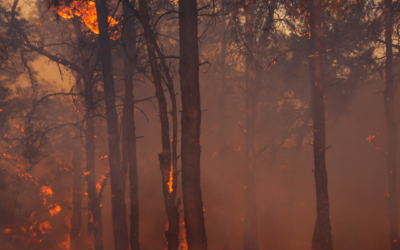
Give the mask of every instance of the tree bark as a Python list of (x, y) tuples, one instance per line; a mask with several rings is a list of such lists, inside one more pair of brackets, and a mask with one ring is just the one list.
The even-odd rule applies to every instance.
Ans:
[(399, 238), (398, 215), (397, 181), (396, 157), (397, 147), (397, 126), (393, 106), (396, 89), (393, 77), (393, 62), (392, 39), (392, 0), (385, 0), (384, 16), (385, 30), (386, 60), (385, 70), (386, 84), (384, 92), (384, 105), (386, 121), (389, 131), (389, 136), (388, 151), (386, 157), (387, 162), (388, 180), (389, 219), (390, 225), (390, 240), (391, 250), (396, 250), (400, 249)]
[[(122, 38), (125, 49), (124, 60), (125, 95), (125, 108), (126, 120), (127, 140), (127, 144), (129, 155), (128, 161), (129, 163), (129, 177), (130, 183), (129, 187), (130, 197), (130, 236), (129, 234), (131, 250), (139, 250), (139, 214), (138, 191), (137, 155), (136, 154), (136, 137), (134, 117), (134, 93), (133, 95), (134, 87), (133, 79), (134, 71), (134, 65), (132, 60), (134, 60), (136, 51), (136, 34), (134, 18), (126, 3), (123, 3), (123, 15), (125, 24), (123, 37)], [(134, 5), (134, 1), (130, 2)]]
[(196, 0), (179, 0), (179, 18), (180, 58), (180, 69), (179, 67), (182, 104), (181, 125), (181, 142), (182, 186), (187, 245), (189, 250), (207, 250), (207, 239), (205, 231), (202, 196), (200, 180), (200, 150), (201, 152), (200, 139), (201, 109), (200, 102), (199, 75), (198, 33), (198, 13)]
[(97, 12), (97, 17), (99, 28), (100, 54), (102, 67), (106, 113), (109, 153), (110, 173), (112, 212), (112, 219), (115, 250), (127, 250), (129, 247), (126, 217), (126, 209), (124, 187), (123, 179), (124, 179), (123, 173), (120, 162), (120, 153), (118, 123), (118, 117), (116, 109), (116, 101), (114, 85), (114, 81), (110, 38), (108, 32), (108, 23), (107, 4), (106, 0), (96, 0), (95, 4)]
[[(162, 175), (162, 184), (164, 200), (165, 201), (168, 220), (168, 231), (166, 231), (166, 237), (168, 244), (168, 250), (177, 250), (179, 247), (179, 219), (178, 204), (175, 204), (177, 183), (177, 171), (176, 164), (177, 160), (176, 149), (176, 144), (177, 140), (176, 135), (177, 131), (176, 126), (177, 121), (174, 119), (173, 139), (172, 143), (175, 150), (173, 150), (173, 159), (171, 159), (171, 148), (169, 130), (169, 124), (167, 108), (167, 104), (162, 83), (162, 77), (160, 69), (157, 62), (156, 41), (150, 25), (150, 18), (146, 0), (139, 0), (140, 14), (140, 20), (143, 26), (146, 43), (151, 69), (151, 73), (153, 77), (153, 81), (156, 91), (156, 96), (158, 101), (161, 127), (162, 147), (162, 151), (159, 155), (160, 167)], [(175, 118), (176, 116), (176, 101), (175, 103)], [(175, 98), (175, 95), (171, 95), (171, 98)]]
[(83, 156), (82, 152), (80, 148), (74, 150), (73, 153), (72, 163), (73, 171), (73, 195), (72, 199), (73, 207), (73, 211), (71, 219), (70, 240), (71, 245), (71, 249), (77, 250), (81, 249), (79, 242), (79, 238), (80, 234), (82, 219), (82, 173), (83, 175), (82, 168), (82, 160)]
[(312, 242), (312, 250), (333, 250), (332, 243), (330, 220), (329, 214), (328, 183), (325, 156), (326, 147), (325, 136), (325, 121), (324, 92), (323, 69), (322, 31), (321, 26), (321, 0), (311, 0), (309, 4), (309, 25), (310, 29), (309, 50), (309, 61), (311, 92), (311, 103), (313, 124), (314, 140), (313, 144), (314, 152), (314, 171), (316, 187), (317, 215)]
[(93, 236), (94, 250), (103, 250), (103, 236), (100, 200), (96, 191), (95, 168), (95, 132), (94, 119), (92, 118), (94, 107), (93, 95), (92, 76), (95, 65), (90, 70), (90, 64), (85, 49), (82, 31), (78, 20), (73, 20), (76, 35), (78, 39), (78, 43), (81, 55), (81, 59), (83, 67), (83, 73), (81, 76), (84, 83), (84, 101), (86, 116), (85, 150), (86, 156), (86, 171), (88, 174), (86, 176), (88, 199), (88, 205), (89, 209), (88, 218), (88, 225), (87, 229), (89, 240)]
[[(246, 144), (245, 155), (246, 172), (245, 195), (245, 205), (244, 228), (244, 250), (259, 250), (258, 235), (257, 211), (256, 204), (255, 179), (255, 123), (257, 112), (256, 107), (258, 92), (258, 85), (256, 82), (256, 69), (253, 57), (249, 55), (246, 59), (246, 121), (245, 140)], [(246, 1), (244, 8), (246, 21), (245, 26), (245, 40), (246, 46), (250, 55), (253, 55), (254, 51), (254, 35), (253, 31), (254, 23), (255, 0)]]

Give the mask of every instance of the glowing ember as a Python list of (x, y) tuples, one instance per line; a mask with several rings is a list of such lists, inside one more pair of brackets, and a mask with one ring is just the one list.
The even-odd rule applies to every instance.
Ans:
[(51, 188), (51, 187), (43, 185), (41, 188), (41, 193), (47, 196), (48, 196), (52, 197), (53, 193), (52, 189)]
[(172, 193), (173, 189), (173, 167), (171, 164), (171, 170), (169, 172), (169, 180), (168, 184), (169, 188), (169, 193)]
[(181, 219), (179, 234), (179, 250), (188, 250), (188, 248), (186, 238), (186, 232), (185, 223), (183, 219)]
[[(88, 28), (95, 34), (99, 34), (99, 31), (97, 19), (97, 13), (95, 5), (95, 2), (91, 1), (73, 1), (68, 5), (60, 6), (51, 8), (56, 11), (58, 15), (66, 19), (70, 19), (76, 17), (80, 17)], [(110, 16), (108, 17), (109, 29), (114, 28), (119, 22), (114, 19)], [(120, 35), (120, 31), (113, 31), (109, 30), (110, 38), (114, 40), (118, 39)]]
[(96, 187), (96, 191), (99, 192), (100, 192), (102, 185), (103, 181), (107, 178), (106, 177), (105, 175), (101, 175), (101, 177), (99, 181), (97, 182)]
[[(71, 246), (70, 239), (70, 235), (68, 232), (65, 237), (65, 241), (59, 244), (58, 246), (62, 249), (66, 250), (70, 250), (70, 244)], [(71, 223), (70, 216), (69, 218), (68, 216), (64, 218), (65, 225), (69, 230), (71, 227)]]
[(46, 231), (48, 231), (52, 228), (49, 222), (47, 221), (43, 222), (39, 225), (39, 230), (40, 230), (42, 234), (46, 234)]
[(61, 211), (61, 207), (58, 205), (54, 205), (54, 207), (52, 207), (49, 211), (50, 215), (53, 216), (55, 215)]

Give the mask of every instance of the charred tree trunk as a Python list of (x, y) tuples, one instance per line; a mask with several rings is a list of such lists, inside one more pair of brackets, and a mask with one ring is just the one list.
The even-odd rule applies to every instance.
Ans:
[[(162, 151), (159, 155), (160, 167), (162, 175), (162, 184), (164, 200), (165, 201), (168, 220), (168, 230), (166, 233), (166, 237), (168, 244), (168, 250), (177, 250), (179, 247), (179, 220), (178, 205), (174, 203), (176, 198), (177, 176), (177, 171), (171, 163), (171, 160), (177, 161), (176, 150), (176, 143), (175, 145), (175, 154), (174, 159), (171, 159), (171, 148), (169, 130), (169, 124), (167, 108), (167, 104), (162, 83), (162, 77), (160, 69), (157, 62), (156, 46), (157, 46), (155, 38), (150, 25), (150, 18), (146, 0), (139, 0), (140, 14), (140, 20), (143, 26), (146, 43), (151, 69), (151, 73), (153, 77), (153, 81), (156, 91), (156, 96), (158, 101), (161, 127), (162, 147)], [(177, 142), (175, 137), (173, 137), (173, 144)]]
[[(124, 33), (122, 38), (125, 49), (124, 62), (125, 94), (125, 107), (126, 121), (127, 139), (129, 170), (129, 177), (130, 183), (129, 187), (130, 199), (130, 236), (129, 234), (131, 250), (139, 250), (139, 216), (138, 193), (138, 180), (137, 167), (136, 144), (136, 137), (134, 117), (134, 97), (133, 93), (134, 85), (133, 81), (134, 69), (134, 65), (132, 60), (134, 60), (136, 51), (136, 34), (134, 18), (126, 3), (123, 3), (123, 15), (125, 24)], [(130, 2), (134, 5), (134, 1)]]
[(73, 20), (74, 27), (76, 33), (81, 54), (81, 58), (84, 71), (82, 76), (84, 83), (84, 102), (86, 114), (85, 153), (86, 151), (86, 172), (88, 173), (86, 176), (88, 199), (88, 205), (89, 209), (88, 218), (88, 225), (87, 229), (89, 238), (93, 236), (94, 250), (103, 250), (103, 236), (101, 211), (99, 198), (96, 191), (95, 168), (95, 132), (94, 119), (92, 118), (94, 107), (93, 97), (92, 93), (93, 89), (92, 82), (92, 78), (93, 70), (90, 70), (89, 62), (84, 46), (83, 35), (81, 29), (79, 20)]
[(72, 163), (73, 171), (73, 211), (71, 219), (70, 240), (71, 245), (71, 249), (77, 250), (81, 249), (79, 242), (79, 238), (80, 234), (82, 219), (82, 173), (83, 175), (82, 166), (82, 161), (83, 155), (81, 149), (76, 149), (73, 153)]
[[(256, 203), (255, 180), (255, 128), (257, 95), (258, 91), (256, 80), (256, 70), (254, 60), (251, 55), (246, 60), (246, 129), (245, 138), (246, 144), (245, 155), (246, 173), (245, 196), (244, 236), (244, 250), (259, 250), (258, 239), (258, 233), (257, 212)], [(253, 54), (253, 45), (254, 35), (253, 31), (254, 23), (253, 17), (254, 19), (255, 0), (247, 1), (244, 7), (246, 21), (245, 28), (245, 38), (246, 46), (250, 55)]]
[(107, 4), (106, 0), (96, 0), (95, 3), (97, 12), (97, 16), (99, 28), (100, 54), (102, 67), (106, 113), (109, 153), (110, 173), (112, 212), (112, 219), (115, 250), (127, 250), (129, 246), (126, 219), (126, 209), (124, 187), (123, 179), (124, 179), (123, 173), (120, 162), (120, 153), (118, 123), (118, 117), (116, 109), (116, 101), (114, 83), (113, 69), (111, 51), (111, 44), (108, 32), (108, 25)]
[(396, 88), (394, 85), (393, 72), (393, 63), (392, 40), (392, 0), (385, 0), (384, 16), (385, 28), (386, 61), (385, 70), (386, 80), (386, 84), (384, 92), (384, 105), (386, 121), (389, 131), (389, 138), (388, 151), (386, 157), (387, 162), (388, 180), (389, 185), (388, 189), (389, 197), (389, 211), (390, 233), (390, 238), (391, 250), (396, 250), (400, 249), (399, 238), (398, 215), (397, 181), (396, 157), (397, 147), (397, 126), (393, 107)]
[(314, 151), (314, 171), (316, 187), (317, 211), (317, 215), (312, 242), (312, 250), (333, 250), (332, 243), (330, 220), (329, 213), (328, 184), (325, 156), (326, 149), (325, 134), (325, 119), (323, 65), (322, 35), (321, 22), (321, 0), (311, 0), (309, 4), (309, 18), (310, 36), (309, 43), (309, 62), (311, 90), (311, 104), (313, 125), (314, 139), (313, 145)]
[(200, 139), (201, 111), (200, 100), (199, 75), (198, 33), (198, 13), (196, 0), (179, 0), (179, 18), (180, 58), (180, 69), (179, 67), (182, 105), (181, 124), (181, 142), (182, 186), (187, 245), (189, 250), (207, 250), (207, 240), (205, 228), (201, 187), (200, 180), (200, 150), (201, 152)]

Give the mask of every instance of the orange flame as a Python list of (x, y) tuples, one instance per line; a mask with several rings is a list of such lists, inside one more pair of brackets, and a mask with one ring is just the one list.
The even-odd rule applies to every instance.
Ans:
[[(58, 245), (61, 249), (68, 250), (72, 249), (70, 247), (71, 244), (70, 239), (70, 235), (71, 234), (67, 233), (65, 239), (66, 240)], [(71, 221), (70, 217), (66, 217), (64, 218), (65, 224), (65, 225), (69, 230), (71, 227)]]
[(56, 204), (55, 203), (54, 207), (49, 210), (50, 215), (53, 216), (60, 212), (61, 210), (61, 206), (60, 206)]
[(186, 238), (186, 232), (185, 223), (183, 219), (181, 219), (179, 234), (179, 250), (188, 250), (188, 248)]
[(100, 192), (102, 185), (103, 181), (105, 181), (103, 180), (107, 178), (106, 177), (105, 175), (101, 175), (101, 177), (97, 183), (96, 186), (96, 191), (99, 192)]
[(48, 196), (52, 197), (53, 193), (52, 189), (51, 188), (51, 187), (43, 185), (41, 188), (41, 193), (47, 196)]
[[(53, 7), (51, 8), (56, 11), (58, 15), (66, 19), (70, 19), (76, 17), (80, 17), (88, 28), (95, 34), (99, 34), (99, 31), (97, 19), (97, 13), (95, 3), (94, 1), (79, 1), (77, 0), (72, 2), (68, 5)], [(108, 18), (109, 28), (110, 29), (116, 26), (119, 22), (114, 19), (110, 16)], [(111, 39), (115, 40), (119, 38), (121, 32), (117, 31), (111, 32), (109, 29), (110, 36)]]
[(169, 180), (168, 185), (169, 189), (169, 193), (172, 193), (173, 191), (173, 167), (171, 164), (171, 170), (169, 172)]
[(43, 222), (39, 225), (39, 230), (40, 230), (42, 234), (46, 234), (46, 231), (50, 230), (52, 228), (49, 222), (47, 221)]

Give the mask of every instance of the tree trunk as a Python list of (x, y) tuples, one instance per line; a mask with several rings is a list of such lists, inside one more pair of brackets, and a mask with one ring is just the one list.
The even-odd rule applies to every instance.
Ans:
[(398, 215), (397, 186), (396, 151), (397, 153), (397, 126), (393, 106), (396, 89), (394, 85), (393, 74), (393, 63), (392, 40), (392, 0), (385, 0), (384, 16), (385, 28), (386, 58), (385, 72), (386, 78), (386, 86), (384, 92), (384, 105), (386, 121), (389, 131), (389, 142), (387, 156), (386, 155), (388, 176), (389, 210), (390, 234), (390, 238), (391, 250), (396, 250), (400, 249), (399, 238)]
[[(258, 93), (258, 89), (256, 81), (256, 70), (254, 61), (252, 57), (246, 57), (246, 124), (245, 139), (246, 143), (245, 156), (246, 172), (245, 195), (245, 205), (244, 228), (244, 250), (259, 250), (258, 239), (258, 233), (257, 212), (256, 203), (255, 180), (255, 123), (257, 110), (256, 107)], [(245, 38), (246, 46), (250, 55), (254, 53), (253, 49), (254, 32), (253, 34), (255, 1), (251, 0), (245, 4), (244, 9), (246, 18), (245, 31)]]
[(309, 18), (310, 36), (309, 43), (309, 62), (311, 89), (311, 103), (313, 124), (314, 138), (313, 146), (314, 150), (314, 169), (316, 188), (317, 210), (317, 215), (312, 242), (312, 250), (333, 250), (332, 243), (330, 220), (329, 214), (328, 183), (325, 156), (326, 147), (325, 136), (325, 118), (324, 95), (323, 68), (322, 32), (321, 27), (321, 0), (311, 0), (309, 6)]
[(118, 117), (116, 109), (116, 101), (114, 85), (114, 81), (110, 38), (108, 32), (108, 23), (107, 4), (106, 0), (96, 0), (95, 3), (96, 7), (99, 30), (100, 52), (103, 78), (107, 125), (109, 153), (110, 173), (112, 212), (112, 219), (115, 250), (127, 250), (129, 246), (126, 219), (126, 209), (124, 187), (123, 179), (124, 179), (123, 173), (120, 162), (120, 153), (118, 123)]
[[(162, 76), (157, 61), (156, 46), (157, 46), (155, 38), (150, 25), (150, 18), (146, 0), (139, 0), (139, 4), (141, 16), (141, 22), (143, 26), (147, 49), (154, 83), (156, 91), (156, 96), (158, 101), (161, 125), (162, 151), (159, 155), (160, 167), (162, 175), (162, 183), (164, 199), (166, 206), (168, 221), (168, 230), (166, 233), (166, 237), (168, 244), (168, 250), (177, 250), (179, 247), (179, 220), (178, 205), (175, 205), (177, 181), (177, 173), (176, 164), (175, 166), (171, 164), (171, 148), (169, 132), (169, 125), (167, 108), (167, 104), (162, 83)], [(174, 161), (177, 161), (176, 150), (176, 139), (173, 135), (173, 145), (175, 145), (175, 154)], [(175, 128), (174, 131), (176, 133)]]
[(80, 250), (79, 238), (80, 234), (82, 219), (82, 173), (83, 175), (82, 168), (82, 160), (83, 156), (82, 152), (80, 148), (74, 150), (73, 153), (72, 163), (73, 171), (73, 211), (71, 219), (70, 240), (71, 245), (71, 249)]
[[(136, 145), (136, 136), (134, 118), (134, 97), (133, 92), (134, 86), (133, 82), (134, 68), (132, 61), (135, 57), (136, 49), (136, 33), (134, 19), (126, 3), (123, 3), (123, 15), (125, 22), (124, 34), (122, 38), (125, 49), (124, 60), (125, 95), (125, 107), (126, 121), (128, 154), (129, 156), (128, 160), (129, 164), (129, 177), (130, 183), (129, 187), (130, 197), (130, 236), (129, 234), (131, 250), (139, 250), (139, 217), (138, 194), (138, 179), (137, 168)], [(134, 1), (130, 2), (134, 5)]]
[[(97, 195), (96, 189), (95, 170), (95, 153), (94, 130), (94, 122), (93, 118), (89, 118), (92, 112), (88, 109), (88, 117), (86, 120), (86, 171), (87, 173), (86, 178), (88, 194), (88, 205), (89, 209), (88, 220), (88, 234), (89, 238), (93, 232), (94, 240), (94, 250), (104, 250), (103, 241), (102, 232), (103, 234), (102, 225), (102, 219), (101, 214), (100, 201)], [(86, 107), (91, 107), (91, 104), (86, 104), (92, 102), (86, 98), (85, 99)]]
[[(227, 53), (226, 55), (227, 48), (227, 44), (226, 39), (227, 38), (223, 37), (221, 48), (221, 60), (220, 67), (221, 80), (220, 84), (219, 107), (219, 120), (220, 118), (219, 127), (219, 144), (220, 142), (219, 154), (218, 156), (221, 170), (220, 173), (221, 173), (220, 178), (223, 178), (223, 173), (230, 170), (225, 168), (227, 164), (227, 159), (226, 155), (228, 146), (227, 145), (226, 118), (226, 106), (227, 84), (227, 76), (226, 63)], [(229, 250), (229, 239), (227, 231), (228, 229), (229, 213), (223, 213), (221, 216), (221, 232), (222, 250)], [(218, 200), (217, 209), (221, 209), (221, 211), (227, 208), (223, 202), (223, 200)], [(226, 188), (222, 182), (219, 188), (222, 196), (226, 195)], [(222, 21), (224, 29), (228, 27), (225, 25), (226, 19), (224, 15)]]
[(198, 21), (197, 0), (179, 0), (179, 18), (180, 58), (180, 69), (179, 67), (182, 105), (181, 122), (181, 142), (182, 186), (187, 245), (189, 250), (207, 250), (207, 239), (205, 229), (201, 188), (200, 181), (200, 150), (201, 152), (200, 139), (201, 109), (200, 102), (199, 75), (198, 33)]
[(103, 250), (102, 221), (100, 203), (96, 190), (95, 169), (95, 131), (94, 120), (91, 116), (93, 115), (94, 105), (92, 91), (93, 93), (92, 80), (94, 65), (92, 70), (90, 70), (89, 61), (84, 48), (84, 44), (83, 35), (81, 29), (79, 20), (73, 20), (75, 30), (78, 40), (81, 55), (81, 59), (84, 70), (82, 78), (84, 82), (84, 102), (86, 114), (85, 153), (86, 151), (86, 171), (88, 174), (86, 176), (88, 199), (88, 205), (89, 209), (88, 218), (88, 226), (87, 228), (89, 240), (93, 236), (94, 250)]

